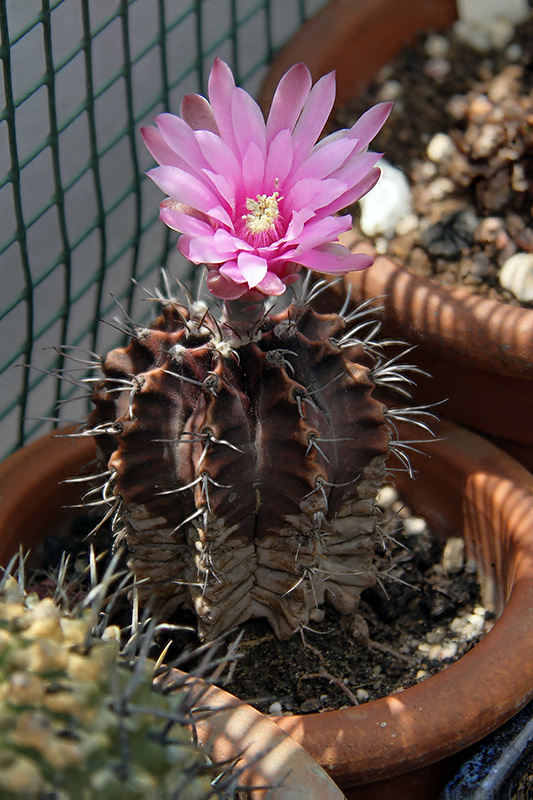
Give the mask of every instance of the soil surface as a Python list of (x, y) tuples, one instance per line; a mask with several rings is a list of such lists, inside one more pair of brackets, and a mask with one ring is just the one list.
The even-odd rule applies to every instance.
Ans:
[(499, 283), (500, 268), (514, 253), (531, 253), (533, 249), (533, 31), (533, 11), (530, 20), (516, 28), (514, 41), (503, 49), (481, 52), (458, 40), (452, 29), (443, 35), (432, 34), (419, 40), (382, 69), (368, 91), (356, 101), (335, 112), (334, 128), (348, 127), (376, 101), (394, 100), (391, 116), (371, 146), (391, 164), (400, 168), (409, 179), (413, 196), (413, 212), (391, 231), (374, 239), (378, 250), (405, 264), (418, 273), (502, 301), (533, 308), (533, 302), (522, 302)]
[[(493, 624), (493, 615), (482, 604), (474, 565), (466, 560), (462, 538), (452, 539), (445, 545), (435, 539), (424, 520), (413, 515), (392, 487), (384, 487), (378, 498), (386, 517), (382, 527), (382, 541), (376, 552), (378, 583), (362, 593), (359, 615), (352, 619), (342, 618), (332, 608), (316, 609), (308, 628), (286, 641), (278, 641), (265, 620), (251, 620), (228, 634), (218, 647), (216, 657), (224, 657), (238, 636), (242, 635), (236, 657), (226, 665), (218, 684), (267, 714), (308, 713), (362, 703), (405, 689), (453, 663), (486, 634)], [(87, 536), (96, 522), (86, 517), (79, 517), (68, 538), (47, 539), (42, 557), (42, 569), (29, 579), (31, 589), (42, 594), (54, 593), (54, 575), (65, 551), (70, 555), (70, 577), (73, 599), (79, 599), (85, 593), (89, 541), (101, 555), (104, 566), (111, 533), (103, 527), (95, 535)], [(178, 631), (165, 628), (158, 644), (161, 648), (173, 639), (166, 661), (179, 660), (178, 666), (188, 671), (201, 663), (204, 654), (195, 657), (194, 652), (198, 646), (192, 613), (182, 611), (167, 622), (187, 629)], [(132, 615), (125, 597), (114, 623), (126, 628)], [(193, 655), (184, 662), (180, 660), (188, 651)]]

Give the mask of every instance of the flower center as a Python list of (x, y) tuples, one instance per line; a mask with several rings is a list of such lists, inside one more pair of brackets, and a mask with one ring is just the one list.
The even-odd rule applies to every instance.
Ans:
[(278, 206), (279, 192), (275, 191), (271, 196), (257, 194), (255, 199), (249, 198), (246, 201), (246, 208), (250, 213), (243, 215), (243, 219), (249, 232), (253, 234), (260, 234), (274, 229), (280, 212)]

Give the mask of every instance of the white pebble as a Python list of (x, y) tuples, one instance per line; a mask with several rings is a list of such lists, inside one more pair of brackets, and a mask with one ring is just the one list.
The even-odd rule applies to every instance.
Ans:
[(377, 495), (377, 502), (380, 507), (384, 509), (390, 508), (393, 503), (397, 501), (399, 497), (398, 492), (394, 487), (386, 485), (386, 486), (381, 487)]
[(461, 21), (478, 23), (483, 22), (489, 24), (499, 17), (503, 18), (515, 24), (525, 21), (529, 15), (529, 5), (528, 0), (505, 0), (504, 4), (501, 0), (457, 0), (458, 16)]
[(489, 33), (485, 27), (480, 25), (475, 22), (466, 22), (460, 19), (454, 23), (454, 33), (459, 40), (467, 44), (480, 51), (484, 51), (489, 50), (491, 45)]
[(455, 186), (452, 180), (444, 176), (440, 176), (432, 181), (427, 187), (429, 196), (435, 200), (441, 200), (443, 199), (454, 190)]
[(325, 616), (325, 613), (323, 609), (319, 608), (314, 608), (310, 611), (309, 616), (310, 620), (317, 622), (322, 622)]
[(368, 700), (370, 695), (368, 691), (364, 689), (358, 689), (356, 692), (356, 697), (359, 702), (364, 702)]
[(403, 172), (382, 159), (379, 163), (381, 171), (381, 176), (376, 185), (360, 202), (361, 208), (361, 216), (360, 225), (363, 232), (369, 236), (375, 236), (381, 234), (392, 236), (399, 220), (412, 213), (413, 200), (408, 181)]
[(426, 520), (420, 517), (412, 516), (414, 517), (408, 517), (403, 521), (404, 531), (407, 536), (416, 535), (420, 535), (424, 534), (427, 530), (427, 524)]
[(430, 34), (427, 38), (424, 44), (424, 48), (427, 55), (431, 58), (439, 58), (444, 57), (448, 54), (449, 48), (449, 42), (447, 38), (440, 34)]
[(505, 48), (512, 40), (514, 36), (514, 25), (510, 20), (503, 17), (499, 17), (490, 24), (488, 31), (491, 43), (494, 48), (501, 50)]
[(505, 54), (508, 60), (514, 62), (518, 62), (522, 58), (523, 54), (523, 49), (520, 44), (516, 42), (512, 42), (505, 50)]
[(438, 132), (433, 135), (428, 144), (426, 150), (426, 155), (432, 162), (439, 163), (451, 157), (454, 153), (456, 149), (453, 140), (448, 134), (442, 132)]
[(524, 302), (529, 302), (533, 301), (533, 253), (517, 253), (509, 258), (503, 265), (499, 274), (499, 280), (502, 287), (510, 291), (520, 300)]
[(282, 713), (282, 706), (280, 702), (279, 701), (275, 701), (269, 706), (268, 713), (274, 715), (281, 715)]
[(385, 102), (396, 101), (403, 93), (403, 89), (402, 85), (398, 80), (390, 79), (383, 84), (377, 92), (376, 99), (381, 102), (387, 101)]
[(451, 574), (460, 572), (464, 564), (464, 559), (465, 543), (463, 539), (458, 537), (452, 537), (447, 540), (442, 554), (441, 563), (443, 568), (446, 573)]
[(412, 213), (404, 217), (398, 221), (395, 230), (397, 235), (403, 235), (409, 233), (417, 228), (419, 224), (419, 219), (416, 214)]

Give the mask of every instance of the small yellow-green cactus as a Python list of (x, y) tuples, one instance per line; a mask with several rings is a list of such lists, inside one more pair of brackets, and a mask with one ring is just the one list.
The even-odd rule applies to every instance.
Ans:
[(88, 800), (155, 799), (206, 800), (220, 795), (213, 782), (218, 772), (194, 740), (189, 721), (190, 704), (186, 689), (163, 695), (152, 686), (154, 663), (145, 658), (139, 658), (133, 666), (120, 658), (119, 630), (111, 625), (98, 635), (94, 629), (94, 607), (68, 614), (52, 599), (26, 593), (15, 578), (6, 576), (0, 588), (0, 797), (45, 800)]

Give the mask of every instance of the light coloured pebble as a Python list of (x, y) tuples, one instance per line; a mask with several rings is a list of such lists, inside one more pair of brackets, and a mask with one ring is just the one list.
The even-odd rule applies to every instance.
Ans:
[(388, 80), (381, 86), (376, 95), (376, 99), (381, 102), (385, 102), (396, 101), (403, 93), (403, 87), (401, 83), (394, 79)]
[(454, 657), (457, 651), (457, 644), (454, 642), (443, 642), (445, 643), (433, 645), (430, 649), (429, 653), (429, 657), (433, 660), (442, 660), (448, 658)]
[(359, 702), (364, 702), (368, 700), (370, 695), (368, 691), (364, 689), (361, 688), (356, 691), (356, 697)]
[(505, 19), (515, 24), (525, 21), (529, 15), (529, 5), (528, 0), (505, 0), (504, 4), (501, 0), (457, 0), (458, 15), (460, 21), (488, 24), (500, 17)]
[(440, 34), (430, 34), (426, 39), (424, 43), (424, 50), (429, 57), (445, 57), (449, 51), (449, 42), (447, 38)]
[(419, 219), (416, 214), (412, 213), (398, 220), (395, 230), (397, 235), (403, 235), (409, 233), (417, 228), (419, 224)]
[(512, 62), (517, 62), (522, 58), (523, 54), (523, 49), (520, 44), (516, 42), (512, 42), (505, 50), (505, 55), (508, 60)]
[(453, 181), (445, 176), (441, 176), (432, 181), (428, 186), (428, 193), (432, 200), (441, 200), (453, 191), (454, 187)]
[(282, 713), (282, 706), (280, 702), (279, 701), (275, 701), (269, 706), (268, 713), (274, 715), (281, 715)]
[(524, 302), (529, 302), (533, 301), (533, 253), (526, 253), (520, 252), (510, 257), (502, 266), (499, 275), (499, 280), (502, 287), (510, 291), (520, 300)]
[(425, 75), (435, 80), (440, 81), (444, 79), (451, 69), (451, 65), (447, 58), (440, 57), (432, 58), (427, 60), (423, 67), (423, 71)]
[(382, 486), (377, 495), (377, 502), (380, 507), (384, 509), (388, 509), (397, 501), (399, 497), (398, 492), (393, 486)]
[(447, 541), (443, 550), (441, 560), (441, 564), (445, 572), (449, 574), (458, 573), (463, 568), (464, 562), (464, 558), (465, 544), (463, 539), (458, 537), (450, 537)]
[(512, 41), (514, 34), (514, 23), (504, 17), (497, 17), (489, 26), (489, 34), (491, 45), (496, 49), (502, 50)]
[(375, 187), (360, 201), (361, 211), (360, 227), (367, 236), (375, 236), (381, 234), (392, 236), (399, 220), (412, 213), (413, 199), (408, 180), (402, 171), (381, 159), (379, 166), (381, 170), (381, 176)]
[(317, 622), (321, 622), (324, 620), (325, 614), (324, 610), (320, 608), (313, 608), (310, 612), (309, 616), (310, 620)]
[(456, 38), (465, 43), (480, 51), (485, 51), (490, 49), (490, 37), (486, 28), (474, 22), (466, 22), (460, 19), (455, 22), (453, 30)]
[(456, 150), (456, 148), (451, 136), (443, 132), (436, 132), (431, 138), (426, 149), (426, 155), (432, 162), (439, 163), (451, 157)]
[(419, 680), (420, 680), (428, 676), (427, 670), (421, 669), (417, 671), (416, 675), (416, 679)]
[(426, 520), (420, 517), (412, 516), (413, 517), (408, 517), (403, 521), (404, 531), (407, 536), (412, 536), (421, 535), (426, 533), (428, 528)]

